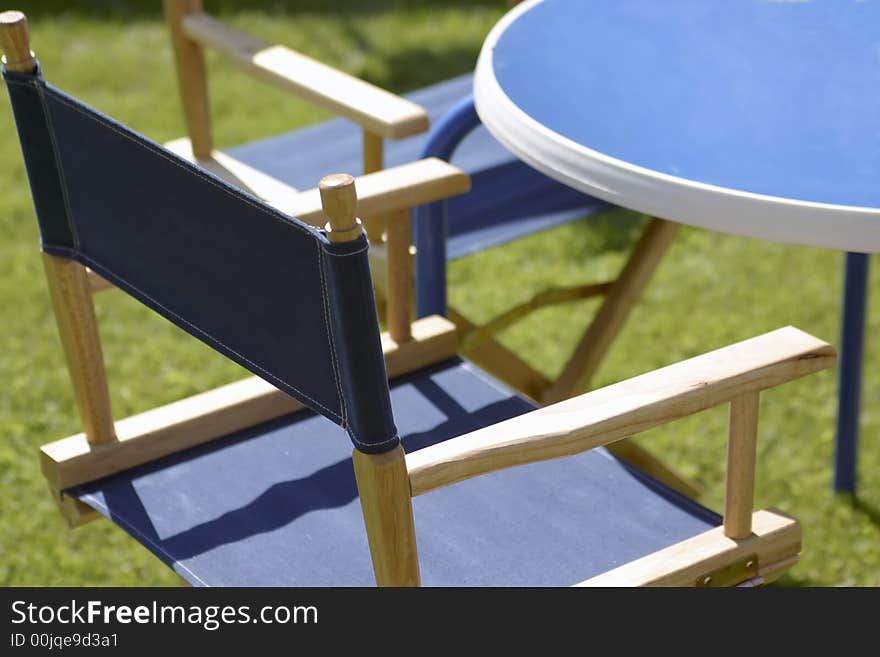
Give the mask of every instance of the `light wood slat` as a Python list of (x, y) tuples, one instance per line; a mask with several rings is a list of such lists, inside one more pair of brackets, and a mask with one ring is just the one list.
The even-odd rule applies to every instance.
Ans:
[(111, 403), (101, 344), (89, 282), (84, 266), (76, 261), (44, 253), (41, 254), (55, 317), (79, 414), (84, 431), (83, 440), (94, 445), (112, 442), (115, 438)]
[(212, 150), (209, 157), (194, 158), (190, 139), (185, 137), (165, 143), (166, 148), (186, 160), (198, 165), (233, 186), (248, 192), (264, 200), (272, 206), (280, 209), (293, 203), (300, 192), (287, 184), (219, 150)]
[[(363, 134), (363, 174), (373, 173), (384, 169), (384, 142), (382, 137), (364, 129)], [(370, 243), (374, 245), (383, 244), (383, 235), (385, 231), (385, 218), (380, 216), (367, 216), (361, 215)]]
[[(380, 317), (383, 316), (378, 307), (379, 302), (384, 300), (384, 295), (387, 288), (387, 249), (385, 244), (370, 245), (368, 252), (368, 258), (373, 286), (377, 294), (377, 309), (380, 313)], [(411, 258), (414, 254), (414, 248), (410, 247), (410, 252)]]
[[(384, 214), (451, 197), (469, 191), (471, 182), (468, 175), (452, 165), (437, 158), (428, 158), (354, 178), (358, 200), (357, 210), (359, 217)], [(312, 225), (322, 225), (324, 220), (317, 188), (299, 193), (289, 204), (277, 207), (287, 214)]]
[(92, 294), (96, 294), (109, 289), (114, 289), (115, 287), (111, 282), (106, 280), (94, 271), (87, 267), (86, 272), (89, 289)]
[[(115, 426), (118, 440), (100, 445), (90, 446), (82, 433), (45, 445), (41, 449), (41, 465), (52, 489), (57, 491), (118, 472), (209, 441), (216, 438), (301, 409), (301, 404), (262, 379), (252, 377), (121, 420)], [(433, 316), (414, 322), (413, 339), (399, 346), (386, 334), (382, 334), (382, 345), (390, 378), (455, 356), (457, 345), (454, 326), (444, 318)]]
[(753, 534), (739, 541), (726, 537), (722, 527), (718, 527), (659, 551), (577, 584), (586, 587), (675, 586), (694, 586), (698, 577), (723, 567), (752, 554), (757, 554), (759, 564), (758, 575), (766, 584), (776, 578), (797, 561), (801, 546), (801, 530), (797, 521), (775, 510), (761, 510), (752, 515)]
[(734, 539), (741, 539), (750, 535), (753, 509), (759, 403), (759, 392), (750, 392), (730, 400), (729, 409), (729, 421), (727, 454), (726, 487), (724, 511), (724, 529), (727, 536)]
[(178, 82), (188, 133), (195, 146), (194, 151), (200, 156), (206, 156), (212, 152), (212, 139), (206, 65), (202, 46), (187, 37), (182, 30), (182, 21), (187, 14), (202, 12), (202, 0), (163, 0), (165, 16), (170, 31)]
[(413, 293), (412, 282), (412, 258), (410, 253), (411, 235), (410, 214), (408, 209), (396, 210), (388, 216), (387, 223), (386, 275), (387, 285), (385, 289), (387, 310), (386, 315), (386, 324), (390, 335), (396, 342), (406, 342), (411, 338), (412, 302)]
[(333, 113), (351, 120), (381, 137), (397, 139), (426, 131), (430, 123), (424, 109), (416, 104), (280, 45), (272, 45), (225, 24), (204, 13), (186, 15), (182, 22), (182, 31), (191, 39), (205, 46), (215, 48), (226, 55), (242, 69)]
[(100, 513), (92, 507), (69, 495), (64, 494), (50, 485), (49, 490), (58, 510), (68, 527), (75, 528), (102, 517)]
[(835, 361), (835, 350), (828, 344), (793, 327), (786, 327), (523, 415), (417, 451), (407, 457), (413, 496), (475, 476), (508, 467), (575, 454), (603, 445), (728, 401), (737, 396), (771, 387), (832, 366)]
[(559, 287), (545, 289), (539, 292), (526, 301), (511, 308), (482, 325), (476, 326), (469, 332), (461, 336), (463, 349), (470, 349), (475, 348), (484, 340), (501, 332), (541, 308), (586, 299), (605, 294), (614, 282), (603, 282), (563, 288)]

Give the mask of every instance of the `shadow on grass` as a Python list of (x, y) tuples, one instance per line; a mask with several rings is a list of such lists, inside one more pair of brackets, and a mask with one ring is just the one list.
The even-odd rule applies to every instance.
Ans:
[[(838, 495), (844, 503), (848, 503), (853, 510), (864, 517), (867, 521), (880, 528), (880, 511), (877, 507), (862, 500), (856, 495), (842, 493)], [(787, 574), (774, 583), (774, 586), (785, 587), (828, 587), (829, 583), (807, 577)]]
[(815, 588), (820, 587), (824, 588), (829, 586), (829, 584), (812, 578), (801, 576), (797, 576), (789, 573), (784, 575), (778, 580), (773, 583), (769, 586), (781, 588)]
[[(337, 0), (331, 3), (326, 0), (204, 0), (205, 11), (220, 16), (227, 16), (246, 11), (253, 11), (274, 15), (293, 15), (305, 13), (331, 15), (336, 14), (342, 17), (373, 15), (397, 8), (413, 9), (439, 7), (465, 8), (470, 7), (489, 7), (504, 8), (503, 0), (397, 0)], [(162, 3), (157, 0), (93, 0), (87, 3), (72, 3), (68, 0), (36, 0), (18, 5), (32, 18), (57, 18), (64, 15), (107, 20), (162, 19)]]
[(876, 526), (880, 527), (880, 509), (862, 500), (856, 495), (849, 496), (848, 501), (852, 509), (859, 513)]
[[(472, 48), (461, 47), (425, 48), (409, 48), (382, 58), (382, 74), (375, 74), (367, 68), (360, 73), (359, 77), (376, 85), (403, 93), (474, 71), (481, 44), (475, 43)], [(362, 47), (365, 52), (370, 48), (369, 44), (365, 43), (360, 33), (352, 28), (351, 35)]]

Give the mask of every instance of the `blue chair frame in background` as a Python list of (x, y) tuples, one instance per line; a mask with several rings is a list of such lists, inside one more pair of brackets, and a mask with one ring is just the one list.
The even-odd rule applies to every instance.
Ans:
[[(416, 260), (416, 300), (418, 316), (447, 313), (446, 262), (567, 222), (587, 217), (610, 207), (606, 202), (583, 194), (547, 177), (511, 156), (510, 162), (476, 174), (466, 202), (459, 203), (451, 199), (417, 207), (413, 212), (414, 242), (418, 256)], [(481, 125), (471, 93), (450, 108), (430, 132), (420, 154), (419, 158), (434, 157), (451, 162), (461, 144)]]
[[(413, 242), (416, 248), (417, 257), (415, 262), (416, 312), (419, 317), (435, 314), (445, 315), (447, 307), (446, 276), (447, 243), (448, 237), (447, 205), (443, 201), (418, 207), (413, 210)], [(457, 147), (470, 132), (480, 124), (474, 103), (473, 95), (468, 95), (456, 104), (432, 129), (422, 150), (422, 154), (450, 161)]]

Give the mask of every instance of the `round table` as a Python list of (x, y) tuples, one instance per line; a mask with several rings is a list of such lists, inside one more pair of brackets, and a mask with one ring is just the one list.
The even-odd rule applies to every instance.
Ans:
[(848, 2), (657, 0), (531, 0), (518, 5), (497, 24), (484, 43), (474, 77), (476, 109), (488, 130), (518, 157), (545, 174), (595, 197), (667, 220), (755, 238), (848, 251), (841, 371), (837, 488), (853, 489), (867, 258), (863, 253), (880, 252), (880, 28), (880, 3), (852, 0)]

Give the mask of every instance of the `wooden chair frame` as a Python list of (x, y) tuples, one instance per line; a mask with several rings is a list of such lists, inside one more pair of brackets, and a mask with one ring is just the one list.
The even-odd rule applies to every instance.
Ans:
[[(760, 391), (832, 366), (836, 357), (833, 347), (796, 329), (788, 327), (406, 454), (401, 446), (379, 455), (353, 451), (353, 461), (377, 584), (407, 586), (421, 583), (411, 497), (495, 470), (577, 454), (721, 404), (730, 404), (724, 525), (581, 583), (585, 585), (702, 585), (770, 582), (798, 559), (801, 532), (797, 521), (771, 509), (752, 513)], [(67, 522), (76, 525), (97, 516), (89, 507), (62, 494), (65, 489), (139, 465), (301, 408), (299, 403), (256, 376), (114, 423), (88, 273), (78, 261), (42, 254), (55, 314), (84, 432), (41, 447), (41, 466)], [(381, 336), (389, 376), (396, 376), (454, 356), (458, 347), (453, 323), (436, 316), (410, 323), (408, 207), (467, 187), (467, 176), (442, 162), (429, 162), (432, 171), (444, 174), (394, 183), (394, 169), (357, 180), (344, 174), (324, 177), (318, 190), (301, 195), (299, 216), (326, 219), (327, 236), (336, 243), (356, 239), (364, 229), (356, 216), (359, 206), (391, 216), (388, 233), (388, 332)], [(0, 14), (0, 38), (9, 70), (32, 73), (36, 60), (29, 48), (26, 19), (19, 11)], [(356, 184), (367, 192), (359, 203), (355, 191)]]
[[(166, 18), (171, 33), (176, 68), (189, 139), (176, 140), (167, 145), (171, 150), (184, 155), (236, 185), (244, 188), (274, 205), (283, 205), (285, 197), (295, 191), (287, 185), (213, 148), (207, 76), (204, 53), (205, 47), (217, 50), (243, 71), (336, 115), (353, 121), (363, 128), (363, 174), (372, 173), (384, 169), (384, 139), (398, 139), (426, 131), (430, 125), (426, 111), (418, 105), (283, 46), (270, 44), (226, 24), (204, 12), (202, 0), (163, 0)], [(372, 244), (382, 244), (387, 216), (369, 214), (365, 220), (368, 236)]]

